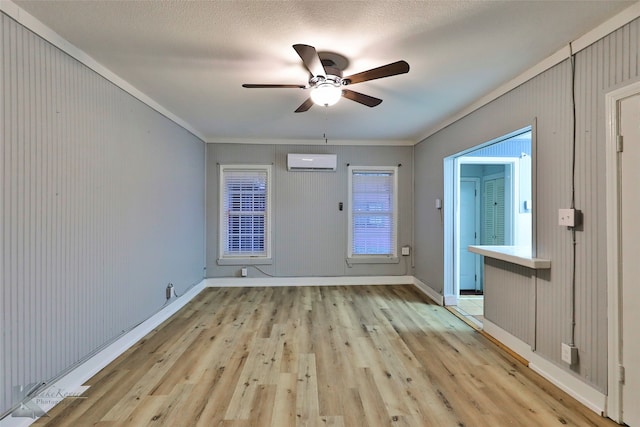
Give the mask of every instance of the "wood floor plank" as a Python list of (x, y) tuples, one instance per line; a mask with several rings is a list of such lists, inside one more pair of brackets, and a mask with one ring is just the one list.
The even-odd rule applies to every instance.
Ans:
[(165, 403), (166, 396), (159, 396), (145, 395), (139, 399), (139, 403), (133, 410), (124, 422), (119, 423), (124, 426), (147, 426), (152, 425), (160, 418), (160, 414)]
[(358, 388), (357, 388), (365, 415), (366, 421), (365, 425), (370, 426), (386, 426), (390, 425), (391, 417), (387, 410), (388, 405), (386, 403), (378, 388), (370, 368), (362, 368), (357, 371)]
[(205, 376), (196, 384), (196, 388), (192, 391), (193, 401), (188, 403), (195, 409), (189, 411), (185, 411), (185, 419), (191, 425), (201, 426), (205, 427), (216, 426), (222, 423), (226, 409), (227, 409), (232, 396), (232, 390), (236, 387), (240, 379), (242, 370), (247, 360), (248, 354), (243, 352), (244, 348), (240, 346), (237, 353), (224, 362), (224, 366), (219, 367), (213, 371), (206, 371), (215, 374), (211, 377)]
[(297, 397), (297, 374), (291, 373), (281, 373), (277, 385), (271, 420), (270, 424), (265, 423), (261, 425), (269, 425), (272, 427), (295, 427), (297, 419), (296, 405)]
[(241, 383), (236, 388), (230, 402), (225, 416), (225, 420), (244, 419), (249, 419), (253, 403), (255, 399), (255, 395), (263, 384), (276, 384), (279, 377), (280, 369), (280, 362), (283, 349), (283, 343), (286, 337), (286, 329), (284, 325), (274, 325), (269, 338), (256, 338), (255, 343), (250, 351), (241, 376)]
[(403, 426), (613, 426), (617, 424), (594, 414), (444, 309), (431, 303), (412, 286), (394, 286), (242, 288), (209, 288), (86, 383), (90, 386), (83, 399), (68, 399), (35, 424), (39, 426), (149, 426), (256, 427), (342, 426), (354, 427)]
[(272, 419), (274, 406), (277, 389), (277, 385), (268, 385), (260, 384), (255, 394), (254, 402), (252, 402), (249, 420), (250, 425), (268, 425), (269, 421)]
[(301, 354), (299, 358), (299, 364), (297, 377), (296, 412), (298, 426), (312, 426), (317, 425), (319, 414), (318, 387), (315, 354)]

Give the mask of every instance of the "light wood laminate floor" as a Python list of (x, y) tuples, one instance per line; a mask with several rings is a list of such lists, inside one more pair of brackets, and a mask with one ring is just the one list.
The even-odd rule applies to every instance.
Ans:
[(91, 379), (84, 399), (66, 399), (50, 412), (50, 417), (39, 419), (35, 425), (60, 426), (144, 426), (148, 425), (245, 427), (250, 426), (418, 426), (615, 426), (613, 422), (599, 417), (525, 367), (445, 309), (432, 304), (411, 286), (357, 286), (335, 287), (211, 288), (204, 290), (193, 301)]
[(472, 319), (468, 319), (473, 321), (475, 319), (474, 323), (481, 328), (484, 320), (483, 313), (484, 315), (484, 295), (460, 295), (458, 298), (458, 305), (454, 306), (461, 315), (474, 318)]

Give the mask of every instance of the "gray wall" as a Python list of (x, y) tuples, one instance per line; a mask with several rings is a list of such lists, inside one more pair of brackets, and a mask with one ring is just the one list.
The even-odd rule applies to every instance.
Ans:
[[(402, 164), (398, 172), (399, 197), (398, 246), (412, 245), (412, 163), (413, 147), (371, 147), (319, 145), (315, 146), (279, 145), (207, 144), (207, 276), (212, 277), (238, 277), (241, 266), (217, 265), (218, 251), (218, 236), (219, 164), (273, 164), (273, 264), (258, 266), (262, 271), (250, 266), (248, 272), (250, 277), (261, 277), (267, 274), (281, 277), (316, 276), (402, 275), (412, 274), (410, 257), (401, 257), (398, 264), (361, 264), (350, 267), (346, 265), (347, 243), (347, 206), (348, 180), (347, 164), (362, 166), (395, 166)], [(286, 153), (337, 153), (338, 165), (336, 172), (288, 172), (286, 168)], [(338, 202), (344, 202), (344, 211), (338, 211)]]
[[(433, 207), (433, 200), (443, 195), (443, 158), (528, 125), (537, 117), (537, 152), (533, 153), (537, 175), (534, 219), (537, 223), (537, 256), (553, 261), (549, 276), (537, 280), (535, 324), (527, 326), (536, 330), (535, 348), (540, 355), (567, 369), (561, 361), (560, 345), (570, 337), (569, 310), (570, 306), (569, 291), (571, 272), (572, 247), (570, 233), (557, 225), (557, 210), (570, 205), (572, 119), (571, 114), (571, 66), (567, 60), (451, 125), (417, 145), (415, 149), (416, 259), (416, 276), (440, 293), (443, 287), (443, 247), (432, 242), (443, 242), (443, 226), (439, 214)], [(640, 23), (636, 20), (577, 54), (576, 70), (577, 146), (576, 204), (584, 213), (584, 230), (577, 233), (577, 314), (576, 339), (580, 361), (574, 372), (600, 391), (607, 391), (607, 317), (605, 182), (605, 93), (639, 79)], [(495, 316), (503, 328), (516, 320), (495, 312)], [(529, 298), (524, 290), (520, 298)]]
[(536, 303), (535, 295), (536, 281), (536, 270), (487, 257), (484, 261), (484, 317), (497, 325), (501, 325), (503, 329), (533, 347), (535, 343), (535, 332), (534, 323)]
[(161, 308), (165, 302), (164, 288), (171, 281), (179, 294), (204, 277), (204, 144), (197, 138), (2, 14), (0, 18), (0, 90), (2, 94), (0, 121), (1, 142), (0, 157), (0, 277), (2, 281), (0, 296), (0, 415), (16, 403), (11, 387), (43, 382), (55, 377)]

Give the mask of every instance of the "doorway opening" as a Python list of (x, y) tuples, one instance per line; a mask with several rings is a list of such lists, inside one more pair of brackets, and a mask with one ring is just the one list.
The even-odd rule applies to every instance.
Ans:
[(608, 290), (607, 312), (608, 326), (608, 389), (606, 405), (608, 417), (621, 424), (640, 427), (640, 408), (637, 404), (637, 397), (640, 392), (640, 368), (637, 362), (640, 356), (640, 345), (635, 332), (640, 321), (640, 313), (637, 309), (640, 293), (636, 278), (640, 269), (636, 261), (639, 248), (640, 227), (636, 224), (637, 211), (640, 201), (637, 190), (638, 175), (637, 161), (640, 156), (640, 132), (637, 125), (637, 118), (640, 113), (640, 81), (609, 93), (606, 97), (607, 121), (606, 166), (607, 192), (606, 196), (607, 210), (607, 250)]
[(472, 245), (507, 246), (532, 246), (532, 127), (527, 127), (445, 159), (445, 197), (445, 212), (451, 212), (445, 219), (445, 305), (452, 306), (470, 322), (482, 328), (484, 312), (484, 273), (482, 257), (469, 251), (468, 247)]

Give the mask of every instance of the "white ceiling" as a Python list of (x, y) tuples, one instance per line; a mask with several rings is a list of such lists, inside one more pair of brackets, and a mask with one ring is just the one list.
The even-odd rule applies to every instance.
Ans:
[[(193, 127), (207, 141), (322, 140), (365, 141), (419, 141), (432, 130), (485, 95), (519, 75), (636, 1), (513, 1), (125, 1), (54, 1), (14, 1), (17, 5)], [(410, 73), (354, 85), (349, 88), (385, 100), (373, 109), (345, 99), (331, 108), (314, 106), (306, 113), (293, 112), (308, 96), (308, 91), (296, 89), (244, 89), (242, 83), (307, 84), (308, 74), (291, 45), (298, 43), (313, 45), (319, 51), (333, 51), (349, 58), (345, 76), (402, 59), (410, 63)]]

